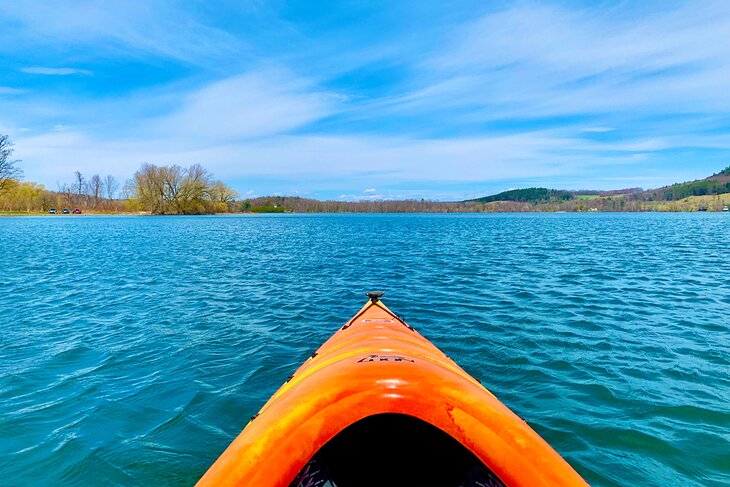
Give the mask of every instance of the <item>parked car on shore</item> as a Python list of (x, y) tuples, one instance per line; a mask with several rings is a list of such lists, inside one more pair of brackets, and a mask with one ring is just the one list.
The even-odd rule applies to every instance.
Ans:
[(75, 208), (72, 213), (75, 214), (81, 214), (81, 210), (79, 208)]
[(69, 214), (70, 212), (71, 211), (67, 208), (63, 208), (62, 211), (63, 214)]
[(56, 208), (50, 208), (48, 212), (50, 214), (56, 214), (57, 212)]

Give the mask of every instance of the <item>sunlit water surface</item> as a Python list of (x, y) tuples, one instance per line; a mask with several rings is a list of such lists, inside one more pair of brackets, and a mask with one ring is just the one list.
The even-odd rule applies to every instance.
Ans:
[(0, 219), (0, 480), (3, 485), (77, 484), (192, 485), (292, 371), (363, 304), (365, 290), (386, 289), (385, 303), (483, 383), (535, 429), (594, 485), (730, 485), (730, 214), (511, 214), (507, 215), (307, 215), (200, 217), (41, 217)]

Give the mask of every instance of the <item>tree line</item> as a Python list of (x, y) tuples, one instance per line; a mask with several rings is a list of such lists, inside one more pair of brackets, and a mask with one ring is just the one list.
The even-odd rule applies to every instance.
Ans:
[(227, 212), (240, 210), (240, 205), (235, 203), (238, 193), (222, 182), (214, 179), (210, 173), (198, 163), (185, 168), (178, 165), (160, 166), (146, 163), (122, 186), (113, 175), (102, 176), (97, 173), (88, 177), (78, 170), (74, 172), (71, 182), (58, 183), (57, 191), (52, 191), (37, 183), (22, 181), (22, 172), (19, 166), (20, 161), (13, 159), (13, 143), (7, 135), (0, 134), (0, 211), (11, 212), (45, 212), (52, 208), (78, 208), (85, 211), (98, 212), (148, 212), (154, 214), (198, 214)]
[(299, 197), (283, 196), (267, 196), (247, 199), (240, 204), (240, 211), (258, 213), (281, 213), (285, 212), (300, 213), (412, 213), (416, 212), (431, 213), (466, 212), (485, 211), (485, 204), (467, 201), (457, 202), (442, 202), (423, 199), (397, 200), (353, 201), (318, 200)]
[(730, 166), (723, 170), (705, 179), (681, 183), (677, 183), (672, 185), (631, 195), (631, 198), (644, 201), (677, 201), (692, 196), (700, 196), (717, 195), (730, 193)]
[(63, 201), (66, 206), (70, 206), (81, 207), (89, 209), (110, 209), (114, 207), (118, 196), (119, 184), (114, 176), (108, 175), (102, 178), (99, 174), (95, 174), (87, 179), (80, 171), (75, 171), (72, 183), (59, 183), (57, 193), (63, 196)]

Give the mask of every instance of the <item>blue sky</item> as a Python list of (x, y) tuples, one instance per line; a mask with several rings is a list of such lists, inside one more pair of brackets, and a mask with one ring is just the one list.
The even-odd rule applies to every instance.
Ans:
[(244, 195), (286, 194), (335, 199), (425, 198), (443, 200), (480, 196), (515, 187), (546, 186), (565, 189), (651, 187), (703, 177), (730, 165), (730, 1), (576, 2), (428, 1), (408, 2), (156, 1), (0, 1), (0, 133), (11, 134), (26, 177), (54, 189), (77, 170), (128, 179), (143, 162), (184, 165), (198, 162)]

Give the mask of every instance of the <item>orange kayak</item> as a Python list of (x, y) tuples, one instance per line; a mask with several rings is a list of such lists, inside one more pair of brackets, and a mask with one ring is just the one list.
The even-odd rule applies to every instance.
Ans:
[(386, 485), (462, 487), (491, 486), (583, 486), (588, 485), (560, 455), (520, 418), (435, 346), (380, 302), (381, 293), (368, 293), (370, 300), (359, 312), (321, 346), (275, 393), (198, 482), (199, 486), (239, 485), (244, 486), (381, 486)]

